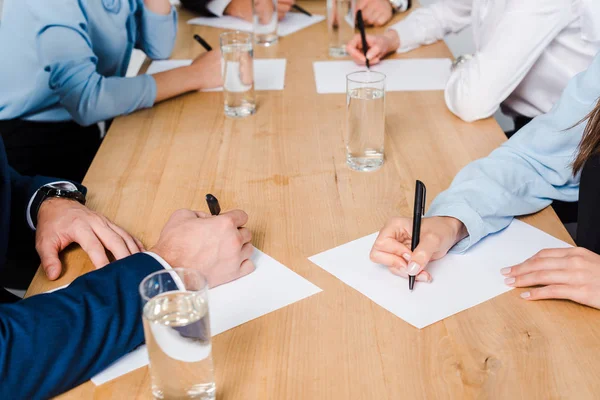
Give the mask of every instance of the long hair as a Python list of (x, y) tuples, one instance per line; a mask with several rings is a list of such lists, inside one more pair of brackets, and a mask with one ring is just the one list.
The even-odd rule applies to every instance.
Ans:
[(585, 117), (579, 123), (587, 122), (582, 139), (578, 147), (577, 157), (573, 163), (573, 173), (575, 174), (581, 171), (584, 165), (589, 159), (598, 154), (600, 154), (600, 99), (594, 109)]

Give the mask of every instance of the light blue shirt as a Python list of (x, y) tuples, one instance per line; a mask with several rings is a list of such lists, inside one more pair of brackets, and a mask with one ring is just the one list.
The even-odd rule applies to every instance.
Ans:
[(433, 202), (427, 216), (451, 216), (463, 221), (470, 235), (455, 246), (453, 252), (463, 252), (489, 234), (503, 229), (509, 225), (514, 216), (534, 213), (550, 205), (553, 200), (573, 202), (578, 200), (580, 175), (573, 176), (572, 163), (577, 155), (578, 147), (583, 135), (585, 123), (576, 124), (591, 112), (600, 97), (600, 54), (598, 54), (588, 69), (572, 78), (557, 103), (549, 112), (536, 118), (486, 158), (470, 163), (457, 175), (449, 189), (439, 195)]
[(6, 0), (0, 35), (0, 120), (20, 118), (37, 121), (64, 121), (73, 120), (82, 125), (87, 125), (152, 106), (156, 97), (156, 84), (153, 77), (146, 75), (129, 78), (124, 78), (134, 46), (142, 50), (152, 59), (167, 59), (172, 51), (177, 31), (177, 16), (174, 8), (169, 15), (159, 15), (147, 9), (142, 0)]

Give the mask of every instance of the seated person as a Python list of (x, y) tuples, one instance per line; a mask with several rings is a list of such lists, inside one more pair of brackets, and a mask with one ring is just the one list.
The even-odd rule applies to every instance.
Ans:
[[(600, 2), (582, 2), (578, 0), (512, 0), (496, 1), (474, 0), (441, 0), (428, 7), (420, 8), (381, 35), (366, 35), (369, 48), (367, 55), (371, 65), (377, 64), (388, 54), (395, 51), (404, 52), (441, 40), (448, 34), (458, 32), (471, 24), (476, 51), (474, 55), (460, 56), (455, 63), (445, 90), (445, 99), (449, 110), (465, 121), (470, 122), (492, 116), (501, 105), (503, 112), (515, 119), (515, 131), (537, 116), (547, 113), (558, 99), (570, 78), (587, 68), (600, 46), (600, 33), (596, 27), (600, 24)], [(360, 36), (356, 35), (348, 44), (347, 50), (357, 63), (365, 64)]]
[[(204, 16), (213, 16), (220, 17), (226, 15), (246, 20), (252, 23), (253, 15), (253, 1), (259, 1), (268, 4), (272, 4), (272, 0), (181, 0), (181, 5), (185, 8)], [(278, 20), (282, 20), (288, 12), (290, 12), (292, 7), (295, 3), (295, 0), (278, 0), (277, 5)]]
[[(85, 188), (43, 177), (32, 178), (20, 176), (8, 166), (3, 144), (0, 138), (0, 269), (4, 263), (8, 240), (18, 240), (30, 226), (37, 227), (36, 244), (46, 276), (51, 280), (58, 279), (62, 268), (58, 253), (71, 243), (79, 243), (98, 269), (76, 279), (65, 289), (20, 300), (0, 287), (0, 399), (39, 399), (53, 397), (84, 382), (119, 358), (145, 342), (141, 317), (142, 303), (138, 290), (139, 283), (151, 273), (170, 266), (199, 269), (212, 287), (234, 280), (253, 271), (251, 233), (244, 225), (249, 217), (242, 211), (236, 210), (213, 217), (205, 213), (181, 210), (174, 213), (165, 226), (156, 245), (144, 255), (141, 243), (105, 217), (88, 209), (77, 201), (83, 201)], [(109, 263), (106, 250), (110, 251), (118, 261)], [(61, 197), (54, 197), (56, 188), (62, 189)]]
[(443, 257), (449, 252), (464, 252), (483, 238), (508, 226), (514, 217), (538, 212), (556, 200), (572, 202), (579, 200), (579, 217), (576, 241), (580, 247), (544, 250), (519, 265), (507, 266), (500, 271), (506, 278), (505, 284), (516, 287), (534, 287), (520, 294), (523, 299), (532, 300), (555, 298), (571, 300), (600, 309), (600, 180), (600, 53), (588, 69), (571, 80), (552, 111), (535, 119), (487, 157), (470, 163), (457, 175), (449, 189), (437, 196), (423, 220), (419, 245), (412, 253), (405, 243), (410, 243), (412, 218), (392, 218), (382, 229), (371, 252), (371, 260), (388, 266), (392, 273), (405, 277), (412, 274), (418, 280), (427, 282), (433, 279), (426, 269), (428, 262)]
[(191, 66), (156, 74), (128, 78), (124, 76), (134, 47), (142, 50), (152, 59), (168, 58), (173, 48), (177, 29), (177, 15), (168, 0), (64, 0), (57, 2), (42, 0), (6, 0), (0, 36), (0, 53), (5, 61), (0, 63), (0, 129), (12, 167), (24, 175), (50, 175), (78, 181), (82, 180), (99, 146), (101, 139), (97, 123), (144, 108), (151, 107), (158, 102), (189, 91), (221, 86), (220, 52), (217, 50), (200, 55)]

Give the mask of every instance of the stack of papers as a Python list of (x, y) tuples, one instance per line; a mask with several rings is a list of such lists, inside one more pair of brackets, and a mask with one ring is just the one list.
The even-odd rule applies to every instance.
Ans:
[[(381, 72), (386, 75), (386, 91), (415, 91), (444, 90), (451, 73), (451, 59), (416, 59), (394, 60), (385, 60), (378, 64), (371, 67), (371, 71)], [(346, 75), (353, 72), (366, 71), (366, 67), (358, 65), (352, 61), (326, 61), (322, 62), (313, 62), (317, 92), (321, 94), (330, 93), (346, 93)]]
[[(285, 85), (286, 59), (254, 59), (254, 76), (255, 90), (283, 90)], [(147, 70), (147, 74), (154, 74), (185, 66), (190, 66), (193, 60), (166, 60), (162, 61), (153, 61)], [(202, 91), (222, 91), (222, 88), (208, 89)], [(230, 73), (234, 68), (228, 68)], [(231, 91), (237, 91), (235, 89)]]
[[(319, 15), (314, 15), (311, 17), (301, 13), (290, 12), (279, 22), (278, 29), (278, 35), (283, 37), (291, 34), (315, 24), (325, 20), (325, 16)], [(245, 20), (229, 16), (217, 17), (219, 18), (209, 17), (200, 17), (189, 20), (187, 24), (206, 26), (224, 29), (244, 31), (245, 32), (253, 32), (253, 24)]]
[(512, 289), (504, 284), (504, 277), (500, 272), (501, 268), (521, 263), (543, 249), (571, 247), (570, 245), (518, 220), (514, 220), (510, 226), (501, 232), (489, 236), (463, 254), (450, 254), (439, 260), (430, 263), (427, 269), (434, 280), (430, 283), (416, 282), (413, 293), (408, 290), (408, 280), (391, 274), (386, 267), (370, 262), (369, 254), (377, 236), (376, 233), (308, 258), (314, 263), (366, 296), (379, 305), (417, 328), (422, 328), (495, 297)]

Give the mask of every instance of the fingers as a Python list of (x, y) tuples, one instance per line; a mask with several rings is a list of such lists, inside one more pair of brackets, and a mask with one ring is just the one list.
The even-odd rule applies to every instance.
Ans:
[(240, 252), (241, 258), (243, 261), (250, 259), (254, 251), (254, 248), (251, 243), (245, 243)]
[(133, 238), (141, 252), (144, 252), (146, 250), (145, 247), (141, 241), (135, 237), (133, 237)]
[(547, 270), (553, 270), (562, 269), (567, 267), (567, 262), (565, 258), (552, 258), (540, 257), (537, 255), (522, 263), (514, 266), (501, 269), (502, 274), (508, 277), (514, 277), (531, 273), (536, 271)]
[(140, 242), (135, 239), (127, 232), (124, 229), (108, 220), (107, 222), (109, 227), (121, 237), (124, 241), (128, 249), (130, 254), (135, 254), (144, 251), (142, 246)]
[(83, 250), (87, 253), (95, 267), (98, 269), (108, 264), (109, 262), (104, 246), (94, 232), (90, 226), (78, 229), (74, 241), (80, 245)]
[(41, 260), (41, 265), (49, 280), (56, 280), (60, 275), (62, 267), (59, 257), (59, 253), (61, 250), (59, 242), (51, 238), (43, 238), (36, 244), (36, 248)]
[(362, 43), (360, 35), (356, 35), (346, 44), (346, 50), (355, 62), (359, 65), (366, 65), (366, 59), (362, 51)]
[(392, 254), (397, 256), (402, 257), (407, 261), (410, 261), (411, 251), (404, 244), (399, 242), (395, 239), (390, 237), (382, 237), (380, 234), (374, 244), (373, 249), (379, 251), (386, 253)]
[(509, 277), (505, 279), (505, 283), (510, 286), (517, 287), (525, 287), (541, 285), (566, 284), (574, 284), (577, 280), (575, 274), (571, 271), (566, 270), (554, 270), (538, 271), (515, 277)]
[(123, 259), (131, 254), (124, 239), (107, 225), (104, 226), (92, 225), (92, 229), (106, 249), (110, 251), (117, 260)]
[(245, 259), (247, 260), (243, 261), (240, 267), (238, 279), (239, 278), (243, 277), (251, 273), (256, 270), (254, 263), (249, 259)]
[[(415, 278), (417, 282), (418, 281), (430, 283), (432, 280), (432, 278), (428, 271), (421, 271)], [(390, 268), (389, 271), (396, 275), (404, 278), (407, 279), (409, 278), (408, 272), (407, 272), (406, 268), (402, 268), (398, 269), (394, 268)]]
[(195, 214), (197, 218), (201, 218), (205, 219), (206, 218), (210, 218), (211, 216), (211, 214), (205, 212), (199, 211), (194, 211), (194, 215)]
[(566, 285), (552, 285), (544, 287), (536, 288), (520, 294), (523, 299), (530, 300), (557, 299), (563, 299), (570, 300), (581, 303), (584, 303), (582, 292), (580, 288), (576, 286)]
[(422, 235), (419, 244), (414, 250), (407, 268), (409, 275), (418, 275), (427, 265), (431, 259), (434, 253), (440, 250), (441, 241), (436, 235)]
[(401, 268), (407, 268), (407, 260), (399, 256), (392, 254), (373, 249), (370, 254), (370, 258), (373, 262), (384, 265), (390, 268), (400, 269)]
[(247, 244), (251, 242), (252, 236), (251, 231), (247, 228), (239, 228), (238, 231), (240, 235), (243, 245)]
[(241, 210), (232, 210), (221, 214), (222, 217), (229, 218), (233, 224), (237, 227), (240, 227), (246, 224), (248, 220), (248, 214)]

